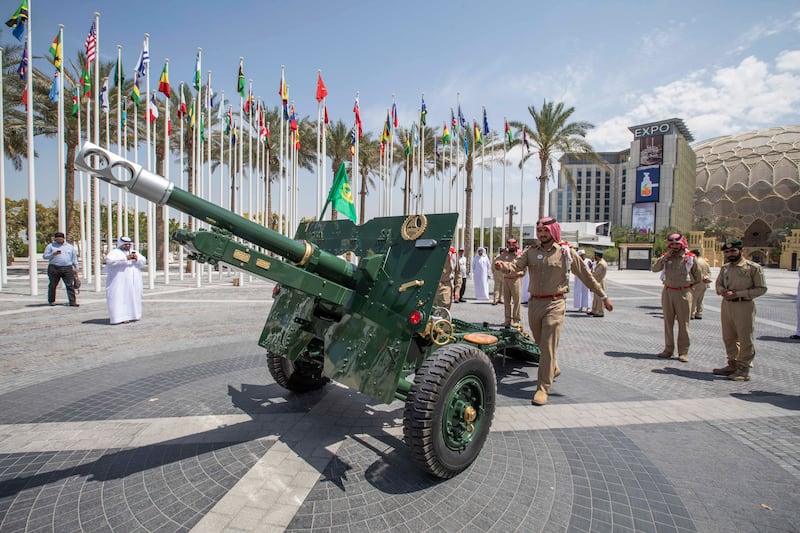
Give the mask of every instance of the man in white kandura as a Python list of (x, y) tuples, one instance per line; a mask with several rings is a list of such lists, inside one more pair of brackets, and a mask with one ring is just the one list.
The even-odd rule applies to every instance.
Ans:
[(475, 288), (475, 298), (482, 301), (489, 300), (489, 280), (492, 275), (491, 263), (487, 256), (483, 247), (479, 247), (475, 256), (472, 262), (472, 268), (473, 280)]
[(129, 237), (123, 236), (118, 239), (118, 246), (107, 255), (105, 261), (107, 275), (106, 296), (110, 319), (110, 324), (126, 323), (135, 320), (141, 320), (143, 287), (141, 270), (147, 263), (146, 258), (132, 249), (132, 241)]

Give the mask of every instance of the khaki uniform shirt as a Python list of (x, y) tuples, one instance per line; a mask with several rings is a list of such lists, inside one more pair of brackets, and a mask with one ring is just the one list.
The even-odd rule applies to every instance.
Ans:
[(715, 287), (718, 295), (727, 290), (732, 290), (736, 292), (736, 296), (742, 298), (753, 299), (766, 293), (767, 289), (762, 267), (756, 263), (745, 259), (742, 256), (737, 263), (727, 263), (722, 266), (718, 275)]
[(462, 274), (458, 259), (456, 256), (455, 261), (451, 261), (451, 254), (448, 253), (442, 274), (440, 278), (439, 285), (451, 283), (454, 287), (454, 296), (458, 294), (462, 283)]
[(686, 263), (688, 259), (685, 250), (679, 257), (673, 257), (666, 253), (658, 258), (651, 268), (653, 272), (664, 272), (662, 280), (666, 288), (675, 289), (680, 289), (689, 288), (693, 285), (702, 281), (696, 258), (691, 255), (691, 267), (687, 269)]
[[(511, 262), (504, 263), (503, 270), (507, 272), (522, 271), (528, 268), (530, 281), (528, 291), (534, 297), (569, 293), (569, 274), (567, 269), (565, 253), (562, 245), (554, 245), (548, 250), (543, 249), (540, 245), (535, 245), (526, 249), (520, 257)], [(594, 293), (603, 299), (607, 295), (592, 275), (581, 258), (574, 249), (570, 247), (567, 252), (571, 258), (569, 270), (574, 274)]]
[(711, 273), (709, 264), (704, 258), (700, 257), (696, 257), (695, 260), (698, 266), (702, 282), (710, 285), (711, 279)]

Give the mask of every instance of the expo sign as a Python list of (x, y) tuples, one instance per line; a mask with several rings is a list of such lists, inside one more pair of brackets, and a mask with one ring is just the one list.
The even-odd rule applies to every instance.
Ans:
[(649, 136), (666, 134), (671, 132), (671, 123), (662, 123), (658, 124), (652, 125), (636, 128), (633, 133), (635, 138), (647, 137)]

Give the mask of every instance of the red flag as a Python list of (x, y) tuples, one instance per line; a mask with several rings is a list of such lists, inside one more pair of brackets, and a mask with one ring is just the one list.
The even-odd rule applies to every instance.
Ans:
[(24, 105), (26, 112), (28, 109), (28, 100), (27, 85), (26, 85), (23, 90), (21, 99), (21, 103)]
[(180, 99), (180, 103), (177, 112), (177, 117), (179, 118), (183, 118), (187, 113), (187, 109), (184, 95), (182, 91), (181, 92)]
[(326, 125), (330, 123), (327, 109), (327, 105), (325, 105), (324, 108), (324, 124), (326, 124)]
[(316, 99), (318, 103), (322, 101), (328, 94), (328, 92), (323, 80), (319, 71), (318, 73), (318, 77), (316, 93)]
[(167, 135), (170, 136), (171, 136), (172, 132), (171, 127), (171, 119), (168, 118), (167, 123)]
[(355, 114), (355, 122), (358, 128), (358, 136), (359, 138), (363, 136), (362, 122), (360, 115), (359, 102), (358, 98), (356, 98), (353, 110)]

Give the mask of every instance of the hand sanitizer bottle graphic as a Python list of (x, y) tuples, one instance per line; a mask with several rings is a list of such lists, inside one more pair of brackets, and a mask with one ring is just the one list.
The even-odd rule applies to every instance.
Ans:
[(649, 172), (645, 172), (641, 184), (640, 192), (640, 196), (644, 198), (652, 196), (652, 183), (650, 179)]

